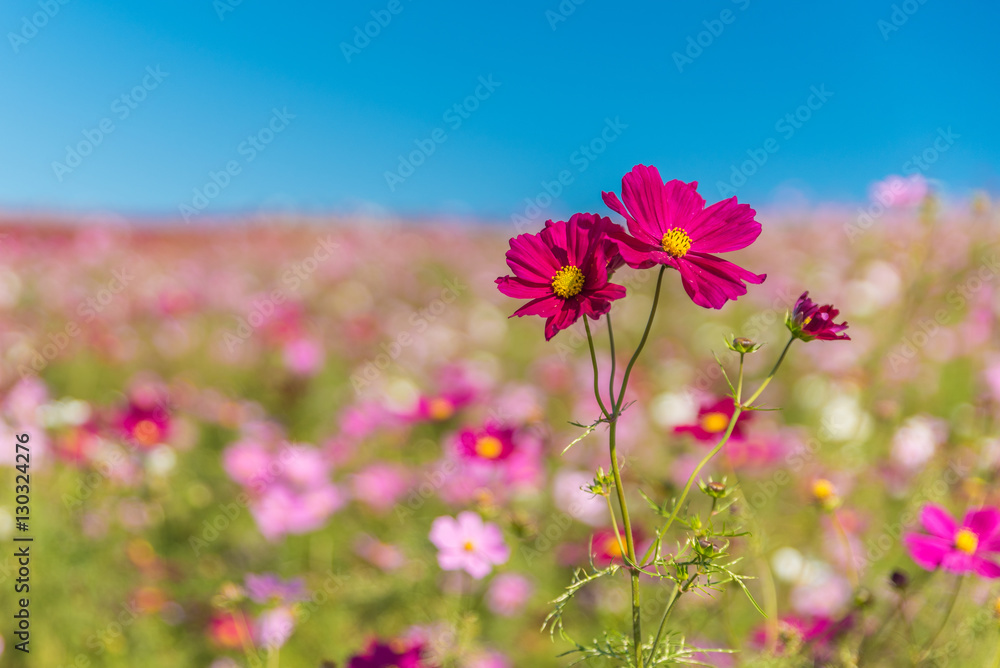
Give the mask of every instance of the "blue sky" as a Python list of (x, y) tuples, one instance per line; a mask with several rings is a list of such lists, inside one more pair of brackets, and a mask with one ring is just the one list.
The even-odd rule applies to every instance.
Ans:
[(123, 1), (39, 0), (5, 2), (0, 10), (0, 68), (6, 93), (0, 115), (0, 208), (180, 216), (185, 210), (201, 216), (275, 209), (320, 212), (372, 210), (412, 215), (468, 216), (505, 220), (518, 213), (544, 218), (581, 210), (604, 210), (599, 192), (620, 187), (620, 177), (636, 163), (655, 164), (666, 177), (700, 181), (709, 201), (732, 193), (756, 206), (785, 201), (862, 201), (871, 182), (890, 173), (919, 170), (957, 196), (979, 188), (1000, 193), (1000, 131), (996, 121), (1000, 92), (995, 32), (1000, 16), (996, 3), (847, 0), (841, 3), (766, 3), (758, 0), (646, 3), (558, 0), (505, 3), (410, 0), (288, 4), (265, 0)]

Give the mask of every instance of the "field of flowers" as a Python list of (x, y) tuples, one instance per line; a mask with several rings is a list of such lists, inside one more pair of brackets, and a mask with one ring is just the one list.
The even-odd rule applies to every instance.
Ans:
[[(559, 320), (548, 342), (541, 317), (507, 318), (530, 297), (497, 290), (511, 236), (541, 229), (367, 220), (249, 222), (197, 229), (91, 222), (81, 225), (6, 222), (0, 242), (0, 464), (0, 542), (1, 662), (42, 667), (521, 667), (634, 665), (632, 580), (637, 581), (643, 665), (774, 666), (989, 666), (1000, 660), (995, 551), (1000, 551), (997, 418), (1000, 413), (1000, 218), (985, 199), (944, 202), (924, 193), (865, 210), (817, 209), (801, 214), (759, 211), (760, 238), (727, 258), (768, 278), (718, 310), (694, 303), (672, 267), (664, 275), (655, 318), (616, 413), (595, 399), (595, 367), (605, 401), (644, 334), (659, 270), (607, 265), (628, 297), (610, 301), (617, 355), (613, 363), (606, 320), (590, 320), (594, 360), (583, 320)], [(851, 340), (797, 340), (753, 407), (734, 416), (734, 400), (761, 387), (789, 339), (786, 316), (806, 289), (814, 301), (837, 307)], [(16, 651), (18, 621), (18, 536), (30, 536), (30, 655)], [(547, 289), (566, 299), (593, 289), (567, 269)], [(680, 258), (693, 241), (663, 237), (663, 251)], [(685, 489), (691, 474), (729, 428), (732, 435)], [(621, 480), (614, 479), (608, 445), (613, 421)], [(630, 534), (624, 542), (619, 490), (630, 511)], [(15, 458), (25, 438), (31, 462)]]

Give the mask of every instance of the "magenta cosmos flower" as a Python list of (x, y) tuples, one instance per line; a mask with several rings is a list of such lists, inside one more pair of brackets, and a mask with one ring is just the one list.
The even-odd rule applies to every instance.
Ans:
[[(732, 397), (724, 397), (712, 403), (703, 405), (699, 410), (696, 422), (692, 424), (675, 426), (674, 431), (678, 433), (688, 433), (700, 441), (715, 441), (725, 432), (735, 411), (735, 405)], [(753, 418), (749, 412), (745, 411), (740, 414), (734, 427), (731, 437), (737, 439), (742, 438), (743, 434), (742, 428), (743, 424)]]
[(1000, 510), (989, 508), (968, 512), (960, 527), (943, 508), (929, 503), (922, 509), (920, 519), (927, 534), (911, 533), (905, 536), (904, 541), (914, 561), (925, 570), (935, 570), (939, 568), (956, 573), (974, 572), (985, 578), (1000, 578), (1000, 565), (986, 559), (984, 554), (1000, 552)]
[(159, 405), (155, 404), (147, 406), (131, 400), (119, 419), (120, 428), (125, 437), (141, 449), (146, 450), (151, 449), (155, 446), (162, 443), (169, 437), (171, 429), (171, 419), (166, 410)]
[(849, 336), (841, 333), (849, 327), (847, 323), (834, 323), (834, 319), (840, 311), (829, 304), (821, 306), (814, 303), (808, 296), (808, 291), (804, 291), (798, 299), (792, 311), (786, 319), (786, 325), (794, 336), (804, 341), (821, 340), (850, 340)]
[(487, 425), (480, 430), (466, 429), (459, 433), (457, 444), (459, 453), (465, 458), (478, 461), (493, 462), (505, 460), (514, 452), (513, 429), (500, 427), (493, 425)]
[(348, 661), (347, 668), (428, 668), (430, 664), (424, 662), (421, 658), (424, 652), (424, 647), (422, 643), (403, 640), (396, 640), (385, 643), (373, 640), (368, 646), (365, 652), (354, 656)]
[(506, 253), (507, 263), (515, 275), (495, 279), (500, 291), (509, 297), (531, 299), (511, 316), (537, 315), (546, 318), (545, 336), (548, 341), (559, 331), (568, 328), (583, 315), (596, 319), (608, 312), (611, 301), (625, 297), (625, 287), (608, 282), (611, 274), (621, 263), (616, 244), (608, 238), (615, 228), (623, 235), (624, 231), (608, 218), (593, 214), (574, 214), (569, 221), (549, 222), (539, 234), (522, 234), (510, 240), (510, 250)]
[(604, 201), (613, 210), (625, 217), (631, 236), (614, 230), (609, 232), (618, 243), (622, 259), (633, 268), (648, 268), (658, 264), (679, 270), (685, 290), (694, 303), (702, 307), (719, 309), (728, 301), (747, 293), (745, 282), (760, 284), (766, 279), (766, 274), (757, 275), (713, 254), (743, 249), (754, 242), (761, 232), (761, 226), (755, 219), (755, 211), (746, 204), (738, 204), (735, 197), (721, 201), (706, 208), (705, 201), (697, 192), (697, 182), (687, 183), (677, 180), (664, 183), (656, 167), (637, 166), (622, 178), (622, 203), (614, 193), (603, 192)]
[(464, 570), (475, 579), (480, 579), (489, 574), (493, 566), (505, 563), (509, 557), (509, 549), (505, 543), (499, 527), (491, 523), (484, 523), (479, 515), (470, 511), (464, 511), (455, 518), (447, 516), (438, 517), (433, 522), (430, 533), (430, 540), (438, 549), (438, 563), (443, 570)]

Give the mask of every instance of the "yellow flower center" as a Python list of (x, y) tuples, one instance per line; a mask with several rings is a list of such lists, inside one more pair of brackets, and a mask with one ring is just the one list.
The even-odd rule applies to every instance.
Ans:
[(492, 436), (483, 436), (477, 440), (475, 447), (475, 451), (478, 456), (487, 459), (495, 459), (499, 457), (503, 450), (503, 446), (500, 440)]
[(955, 548), (962, 552), (970, 555), (975, 553), (977, 549), (979, 540), (977, 534), (970, 530), (962, 528), (956, 533), (955, 540)]
[(684, 229), (680, 228), (671, 228), (662, 237), (661, 244), (663, 251), (675, 258), (680, 258), (687, 254), (691, 247), (692, 241)]
[(472, 541), (466, 541), (463, 546), (463, 548), (466, 552), (470, 552), (474, 551), (475, 547)]
[(619, 542), (616, 537), (609, 537), (604, 544), (604, 549), (605, 553), (613, 558), (621, 558), (623, 553)]
[(812, 491), (815, 498), (820, 501), (826, 501), (836, 494), (835, 486), (828, 480), (820, 478), (814, 481)]
[(576, 295), (582, 291), (585, 282), (585, 278), (581, 270), (577, 267), (573, 265), (568, 265), (561, 268), (555, 275), (552, 280), (552, 286), (556, 295), (562, 298), (566, 299)]
[(701, 419), (700, 423), (703, 430), (710, 433), (719, 433), (724, 431), (728, 426), (731, 417), (722, 412), (712, 412), (704, 415)]
[(434, 398), (429, 401), (428, 411), (431, 418), (435, 420), (444, 420), (452, 416), (454, 412), (454, 405), (448, 399), (442, 398)]
[(151, 446), (158, 443), (161, 435), (159, 427), (155, 423), (147, 419), (141, 421), (136, 424), (133, 430), (133, 434), (137, 441), (145, 446)]

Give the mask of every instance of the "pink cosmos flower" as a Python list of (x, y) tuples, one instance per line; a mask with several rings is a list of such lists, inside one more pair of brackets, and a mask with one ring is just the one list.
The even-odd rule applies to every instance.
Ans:
[(928, 193), (928, 185), (926, 180), (920, 173), (907, 177), (891, 175), (882, 181), (876, 182), (871, 189), (871, 197), (886, 206), (895, 207), (903, 207), (914, 206), (921, 203)]
[(631, 237), (619, 228), (608, 230), (617, 243), (623, 260), (632, 268), (648, 268), (658, 264), (668, 266), (679, 271), (685, 290), (694, 303), (702, 307), (719, 309), (729, 300), (734, 300), (747, 293), (745, 282), (760, 284), (766, 279), (766, 274), (757, 275), (713, 254), (741, 250), (753, 243), (761, 233), (761, 226), (755, 219), (756, 212), (746, 204), (738, 204), (734, 197), (705, 208), (706, 201), (697, 193), (697, 182), (687, 183), (677, 180), (664, 183), (656, 167), (637, 166), (622, 178), (622, 203), (614, 193), (604, 192), (603, 197), (606, 204), (626, 219)]
[(325, 360), (325, 354), (321, 343), (313, 339), (305, 337), (301, 337), (286, 342), (283, 348), (282, 355), (285, 366), (293, 374), (301, 376), (312, 376), (320, 371)]
[[(790, 616), (782, 617), (779, 621), (779, 641), (777, 649), (779, 655), (785, 652), (787, 644), (798, 647), (804, 642), (811, 647), (813, 655), (817, 658), (826, 656), (833, 641), (847, 631), (851, 629), (854, 623), (854, 618), (850, 615), (838, 621), (827, 617), (806, 617)], [(766, 632), (764, 628), (760, 628), (751, 637), (752, 644), (758, 647), (764, 647), (766, 642)], [(787, 642), (793, 636), (798, 636), (798, 642)]]
[[(732, 397), (723, 397), (713, 403), (704, 405), (699, 410), (697, 420), (694, 424), (679, 425), (674, 428), (675, 433), (689, 433), (699, 441), (716, 442), (726, 430), (735, 411), (735, 405)], [(752, 419), (751, 413), (744, 411), (737, 420), (730, 438), (738, 439), (743, 437), (743, 425)]]
[(409, 472), (403, 467), (392, 464), (379, 462), (371, 465), (355, 474), (352, 479), (352, 486), (353, 496), (378, 511), (383, 512), (391, 509), (408, 490), (411, 484)]
[(568, 328), (584, 314), (596, 320), (609, 311), (611, 302), (625, 296), (625, 288), (609, 282), (611, 273), (619, 263), (616, 245), (607, 238), (611, 230), (620, 227), (596, 214), (574, 214), (569, 221), (549, 222), (539, 234), (522, 234), (510, 240), (510, 250), (506, 253), (507, 263), (515, 275), (495, 279), (500, 292), (510, 297), (531, 300), (511, 316), (537, 315), (546, 318), (545, 336), (548, 341), (559, 331)]
[(253, 635), (256, 642), (267, 648), (280, 648), (287, 642), (295, 628), (295, 615), (288, 606), (280, 606), (275, 608), (262, 612), (255, 622)]
[(465, 429), (458, 435), (457, 448), (460, 455), (465, 458), (485, 462), (495, 462), (507, 459), (514, 452), (513, 429), (499, 426), (493, 424), (489, 424), (480, 430)]
[(250, 573), (245, 576), (245, 588), (250, 599), (261, 604), (266, 604), (276, 600), (281, 602), (290, 603), (307, 600), (308, 596), (304, 578), (295, 578), (285, 581), (273, 573), (254, 574)]
[[(590, 542), (594, 564), (603, 568), (613, 563), (622, 564), (625, 554), (622, 549), (627, 549), (625, 537), (623, 534), (620, 543), (613, 529), (604, 529), (594, 532)], [(637, 556), (645, 550), (648, 542), (644, 533), (639, 529), (633, 526), (633, 538)]]
[(431, 527), (430, 540), (438, 549), (438, 563), (443, 570), (464, 570), (475, 579), (480, 579), (489, 574), (493, 566), (505, 563), (509, 557), (510, 551), (505, 543), (500, 528), (493, 523), (484, 523), (479, 515), (470, 511), (461, 512), (456, 518), (445, 516), (436, 518)]
[(519, 613), (532, 595), (534, 587), (529, 579), (516, 573), (505, 573), (497, 576), (493, 580), (487, 593), (487, 603), (491, 611), (497, 614), (505, 616), (513, 616)]
[(1000, 577), (1000, 565), (985, 558), (984, 554), (1000, 552), (1000, 510), (989, 508), (968, 512), (960, 527), (943, 508), (929, 503), (922, 509), (920, 519), (927, 534), (911, 533), (903, 538), (914, 561), (925, 570), (935, 570), (939, 568), (956, 573), (974, 572), (983, 577), (991, 579)]
[(830, 304), (820, 306), (814, 303), (808, 296), (808, 291), (804, 291), (798, 299), (792, 311), (786, 319), (786, 325), (792, 334), (803, 341), (822, 340), (850, 340), (849, 336), (841, 333), (849, 327), (847, 323), (835, 323), (834, 319), (840, 312)]

